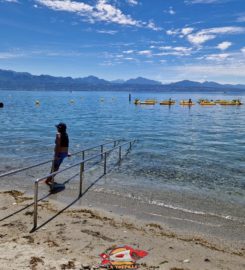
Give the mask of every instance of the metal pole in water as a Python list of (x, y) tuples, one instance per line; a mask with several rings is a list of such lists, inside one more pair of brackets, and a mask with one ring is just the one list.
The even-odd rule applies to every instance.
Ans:
[(85, 157), (85, 151), (82, 151), (82, 158), (84, 161)]
[(81, 197), (82, 193), (82, 189), (83, 179), (84, 167), (84, 163), (83, 161), (80, 165), (80, 177), (79, 192), (79, 197)]
[(130, 140), (130, 151), (132, 147), (132, 142)]

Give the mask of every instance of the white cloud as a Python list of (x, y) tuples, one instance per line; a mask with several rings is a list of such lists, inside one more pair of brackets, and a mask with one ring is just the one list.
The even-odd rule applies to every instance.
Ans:
[(124, 54), (131, 54), (135, 51), (131, 50), (126, 50), (128, 51), (123, 51)]
[(171, 15), (175, 15), (176, 13), (172, 6), (171, 6), (167, 9), (169, 10), (164, 10), (164, 13), (167, 13)]
[(179, 46), (181, 47), (176, 46), (178, 47), (174, 47), (172, 48), (176, 51), (187, 53), (185, 52), (189, 52), (193, 49), (190, 48), (184, 47)]
[(217, 48), (221, 50), (225, 50), (229, 48), (232, 44), (231, 42), (226, 41), (224, 42), (223, 42), (217, 45)]
[(152, 51), (150, 50), (141, 50), (143, 51), (138, 51), (139, 56), (140, 55), (151, 56), (152, 55)]
[(163, 29), (161, 28), (156, 26), (154, 22), (153, 21), (149, 21), (151, 22), (148, 22), (147, 26), (146, 24), (147, 28), (151, 29), (155, 31), (160, 31)]
[(17, 0), (1, 0), (0, 2), (4, 2), (15, 3), (19, 3), (19, 1)]
[(174, 7), (170, 7), (169, 10), (169, 14), (173, 15), (177, 14), (176, 13), (173, 8)]
[(230, 64), (226, 65), (222, 64), (219, 63), (215, 65), (212, 63), (213, 64), (194, 65), (180, 66), (173, 68), (175, 72), (181, 74), (185, 74), (186, 78), (191, 78), (194, 76), (196, 77), (197, 75), (201, 77), (205, 75), (206, 75), (210, 78), (215, 77), (223, 77), (223, 78), (231, 76), (240, 77), (244, 77), (245, 75), (245, 65), (244, 63), (238, 64)]
[(169, 35), (174, 35), (172, 36), (179, 35), (177, 36), (181, 37), (191, 34), (194, 30), (194, 28), (190, 27), (184, 27), (186, 28), (178, 29), (171, 29), (166, 31), (166, 34)]
[(192, 34), (188, 35), (187, 39), (188, 39), (189, 42), (194, 44), (197, 45), (204, 43), (209, 40), (213, 39), (217, 36), (213, 35), (209, 34), (209, 35), (202, 33), (198, 33), (196, 34)]
[(136, 0), (127, 0), (127, 2), (131, 5), (137, 5), (138, 3), (138, 1)]
[(98, 20), (112, 22), (124, 25), (134, 25), (139, 26), (139, 22), (136, 22), (138, 21), (132, 19), (130, 16), (122, 14), (121, 10), (120, 10), (109, 4), (108, 4), (106, 0), (99, 0), (97, 4), (96, 5), (96, 11), (92, 13), (94, 17), (100, 19)]
[(220, 54), (211, 54), (205, 57), (206, 60), (215, 61), (222, 61), (226, 59), (230, 56), (230, 54), (224, 53)]
[(160, 47), (159, 48), (159, 49), (164, 50), (171, 50), (172, 48), (172, 46), (162, 46)]
[(36, 2), (47, 7), (52, 8), (50, 9), (61, 11), (76, 12), (80, 14), (88, 14), (93, 12), (93, 7), (87, 4), (81, 2), (77, 2), (68, 0), (61, 1), (63, 0), (36, 0)]
[(113, 35), (117, 33), (119, 31), (109, 30), (98, 30), (97, 32), (102, 34), (106, 34)]
[(196, 45), (200, 45), (203, 43), (204, 43), (209, 40), (216, 38), (217, 35), (232, 34), (237, 34), (245, 32), (245, 28), (243, 27), (216, 27), (218, 28), (214, 28), (204, 29), (198, 32), (187, 35), (187, 37), (188, 41)]
[(241, 50), (242, 53), (245, 54), (245, 48), (244, 46)]
[(24, 56), (24, 54), (20, 52), (21, 53), (15, 52), (17, 53), (13, 52), (14, 53), (10, 52), (0, 52), (0, 59), (8, 59), (22, 57)]
[(168, 30), (166, 31), (167, 35), (175, 35), (179, 34), (179, 30), (178, 29), (176, 30)]
[(36, 0), (36, 2), (54, 10), (72, 12), (77, 14), (81, 16), (87, 17), (91, 22), (96, 21), (100, 21), (111, 22), (123, 25), (141, 26), (141, 22), (133, 19), (128, 15), (123, 14), (121, 10), (109, 4), (108, 4), (106, 0), (98, 0), (97, 4), (94, 6), (85, 3), (68, 0)]
[[(34, 0), (39, 4), (47, 7), (54, 10), (59, 11), (65, 11), (75, 13), (80, 16), (85, 17), (89, 22), (93, 23), (96, 21), (101, 21), (110, 23), (114, 23), (122, 25), (132, 26), (139, 27), (143, 27), (151, 29), (155, 31), (159, 31), (163, 29), (156, 26), (153, 21), (145, 22), (138, 20), (133, 19), (130, 15), (124, 14), (121, 10), (114, 6), (108, 3), (108, 0), (97, 0), (96, 5), (90, 5), (83, 2), (79, 2), (71, 0)], [(133, 4), (137, 4), (139, 1), (132, 0), (127, 2)]]
[[(245, 74), (245, 63), (238, 63), (226, 64), (219, 62), (210, 62), (212, 63), (195, 64), (170, 66), (165, 64), (160, 71), (160, 76), (159, 80), (166, 83), (167, 82), (177, 81), (181, 80), (188, 79), (196, 81), (203, 81), (208, 79), (210, 81), (216, 81), (222, 83), (231, 83), (236, 84), (243, 81)], [(168, 79), (166, 82), (166, 77)], [(164, 77), (161, 75), (164, 74)]]
[(202, 30), (202, 32), (204, 32), (208, 34), (210, 33), (213, 34), (211, 33), (218, 34), (230, 34), (243, 33), (245, 30), (245, 28), (243, 27), (234, 27), (230, 26), (232, 27), (221, 27), (206, 29)]
[(187, 35), (193, 32), (194, 28), (188, 27), (184, 28), (181, 30), (181, 32), (183, 35)]
[(245, 15), (241, 16), (237, 19), (237, 22), (245, 22)]
[(188, 4), (207, 4), (216, 3), (220, 2), (220, 0), (186, 0), (185, 3)]
[(155, 46), (156, 49), (160, 50), (160, 52), (152, 54), (155, 56), (165, 56), (169, 55), (178, 56), (186, 56), (191, 55), (192, 51), (192, 48), (185, 47), (179, 46), (174, 47), (172, 46), (163, 46), (157, 47)]
[(164, 51), (166, 52), (162, 52), (154, 54), (154, 56), (166, 56), (170, 55), (175, 56), (183, 56), (191, 54), (189, 53), (184, 53), (180, 51)]

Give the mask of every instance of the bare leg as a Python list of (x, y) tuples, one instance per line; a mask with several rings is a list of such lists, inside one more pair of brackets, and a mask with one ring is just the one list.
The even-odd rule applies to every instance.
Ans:
[[(58, 171), (58, 170), (60, 166), (59, 162), (58, 161), (57, 163), (55, 159), (52, 163), (52, 165), (50, 173), (52, 173)], [(52, 186), (54, 182), (54, 176), (50, 176), (52, 177), (48, 177), (45, 182), (46, 184), (50, 186), (50, 185)]]

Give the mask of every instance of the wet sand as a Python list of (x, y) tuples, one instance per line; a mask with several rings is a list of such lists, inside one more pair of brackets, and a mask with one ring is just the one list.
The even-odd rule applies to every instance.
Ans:
[[(132, 212), (128, 215), (122, 211), (117, 211), (112, 199), (110, 205), (114, 205), (111, 209), (104, 207), (106, 202), (99, 204), (100, 196), (90, 196), (90, 202), (84, 197), (58, 215), (56, 214), (67, 205), (56, 202), (57, 195), (53, 195), (39, 203), (38, 224), (42, 225), (34, 232), (30, 233), (33, 223), (33, 206), (25, 208), (32, 203), (32, 197), (19, 191), (1, 191), (0, 196), (0, 216), (1, 220), (0, 243), (0, 254), (1, 270), (30, 269), (34, 270), (49, 269), (81, 269), (81, 265), (95, 266), (100, 263), (99, 255), (109, 248), (119, 245), (129, 245), (137, 249), (142, 249), (148, 251), (149, 255), (138, 261), (141, 269), (187, 270), (204, 269), (227, 269), (239, 270), (245, 268), (245, 249), (214, 240), (210, 241), (195, 234), (184, 235), (179, 232), (152, 220), (145, 220), (137, 218)], [(92, 204), (92, 198), (97, 198)], [(55, 218), (46, 223), (51, 217)]]

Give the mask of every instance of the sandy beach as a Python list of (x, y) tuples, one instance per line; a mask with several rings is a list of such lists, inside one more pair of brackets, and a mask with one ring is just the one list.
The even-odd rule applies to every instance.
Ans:
[(1, 205), (0, 260), (2, 270), (29, 269), (35, 270), (44, 269), (81, 269), (87, 265), (89, 270), (101, 263), (99, 255), (109, 248), (126, 245), (149, 252), (147, 256), (138, 261), (140, 269), (192, 270), (207, 269), (226, 269), (239, 270), (245, 268), (245, 248), (223, 247), (196, 236), (187, 237), (170, 230), (156, 223), (139, 221), (131, 217), (103, 211), (94, 207), (81, 207), (75, 203), (70, 207), (62, 211), (66, 205), (62, 205), (50, 199), (44, 200), (39, 203), (38, 222), (39, 226), (35, 232), (30, 233), (33, 225), (33, 206), (26, 207), (32, 203), (32, 198), (20, 191), (1, 191), (0, 196)]

